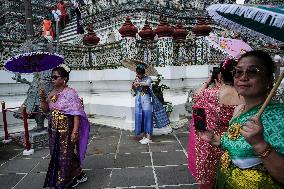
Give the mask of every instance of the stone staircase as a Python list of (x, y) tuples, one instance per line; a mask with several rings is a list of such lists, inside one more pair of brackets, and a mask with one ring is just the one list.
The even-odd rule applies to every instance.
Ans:
[[(78, 36), (77, 31), (77, 27), (76, 16), (74, 16), (71, 20), (66, 26), (61, 33), (59, 37), (59, 42), (62, 43), (73, 43), (80, 34)], [(87, 15), (87, 11), (82, 11), (82, 15)]]

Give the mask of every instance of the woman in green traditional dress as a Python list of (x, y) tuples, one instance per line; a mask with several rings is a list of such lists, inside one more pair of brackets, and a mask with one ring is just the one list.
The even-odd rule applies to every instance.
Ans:
[(267, 97), (272, 87), (273, 81), (274, 64), (270, 56), (266, 53), (262, 51), (257, 50), (245, 53), (240, 58), (233, 72), (234, 78), (234, 84), (238, 93), (244, 97), (244, 103), (236, 108), (228, 129), (222, 136), (215, 135), (210, 130), (198, 133), (202, 139), (222, 148), (225, 152), (221, 158), (220, 165), (217, 177), (216, 188), (220, 189), (224, 188), (235, 189), (263, 189), (282, 188), (284, 183), (284, 104), (271, 102), (266, 108), (260, 119), (255, 116)]

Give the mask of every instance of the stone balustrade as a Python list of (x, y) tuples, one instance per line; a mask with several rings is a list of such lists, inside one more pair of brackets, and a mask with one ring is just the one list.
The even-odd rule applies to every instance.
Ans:
[[(65, 64), (69, 65), (72, 69), (81, 70), (90, 70), (113, 69), (121, 67), (122, 53), (122, 48), (121, 41), (115, 41), (117, 42), (103, 44), (92, 47), (81, 45), (61, 44), (59, 48), (60, 52), (65, 58)], [(201, 63), (196, 61), (196, 57), (198, 56), (195, 52), (196, 46), (194, 40), (186, 40), (182, 42), (173, 42), (173, 65), (177, 66), (188, 65), (198, 65), (203, 64), (206, 62)], [(142, 60), (150, 63), (156, 66), (163, 66), (165, 65), (160, 65), (157, 59), (157, 40), (146, 42), (142, 40), (137, 40), (137, 54), (135, 59)], [(0, 67), (2, 68), (5, 61), (9, 58), (17, 54), (21, 53), (19, 50), (22, 44), (22, 41), (10, 40), (3, 39), (0, 45)], [(224, 59), (225, 56), (213, 49), (211, 49), (210, 56), (207, 63), (211, 64), (215, 64), (219, 62)], [(42, 50), (46, 44), (42, 43), (39, 43), (38, 46), (42, 46)], [(52, 51), (57, 48), (54, 46), (51, 50)]]
[[(106, 43), (91, 47), (81, 45), (65, 44), (61, 44), (59, 48), (60, 52), (65, 58), (65, 64), (69, 65), (72, 69), (81, 70), (88, 70), (92, 69), (96, 70), (109, 69), (113, 69), (121, 67), (121, 61), (123, 57), (122, 52), (122, 40), (111, 43)], [(199, 56), (196, 51), (196, 43), (195, 38), (177, 42), (173, 41), (173, 50), (172, 57), (174, 66), (200, 65), (205, 64), (216, 64), (222, 61), (226, 56), (217, 50), (210, 48), (210, 56), (206, 57), (208, 62), (198, 62), (196, 58)], [(137, 40), (136, 46), (137, 50), (137, 54), (135, 55), (135, 59), (142, 60), (152, 64), (156, 66), (165, 66), (160, 64), (157, 59), (157, 40), (149, 41)], [(6, 60), (11, 57), (17, 54), (21, 53), (20, 48), (23, 42), (19, 40), (14, 40), (0, 39), (0, 66), (3, 70), (3, 65)], [(284, 51), (280, 49), (274, 48), (259, 48), (269, 53), (273, 57), (276, 53), (282, 57), (284, 56)], [(43, 50), (47, 44), (41, 43), (39, 43)], [(54, 45), (51, 50), (55, 51), (56, 47)]]

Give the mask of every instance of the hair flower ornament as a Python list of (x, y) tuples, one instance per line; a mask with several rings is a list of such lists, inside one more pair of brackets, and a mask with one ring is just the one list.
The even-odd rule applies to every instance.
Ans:
[(67, 71), (69, 73), (71, 70), (66, 64), (62, 64), (58, 66), (61, 67), (66, 70), (64, 71)]
[(225, 71), (227, 67), (233, 59), (231, 58), (227, 58), (224, 62), (222, 66)]

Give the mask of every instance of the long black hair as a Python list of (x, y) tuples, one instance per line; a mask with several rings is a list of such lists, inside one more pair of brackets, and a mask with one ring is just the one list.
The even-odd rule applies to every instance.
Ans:
[(227, 58), (225, 61), (220, 64), (220, 71), (224, 82), (227, 83), (233, 84), (234, 81), (233, 78), (232, 72), (237, 63), (234, 59), (230, 58)]
[(136, 67), (136, 72), (139, 74), (145, 74), (146, 65), (141, 63), (140, 65), (139, 63)]

